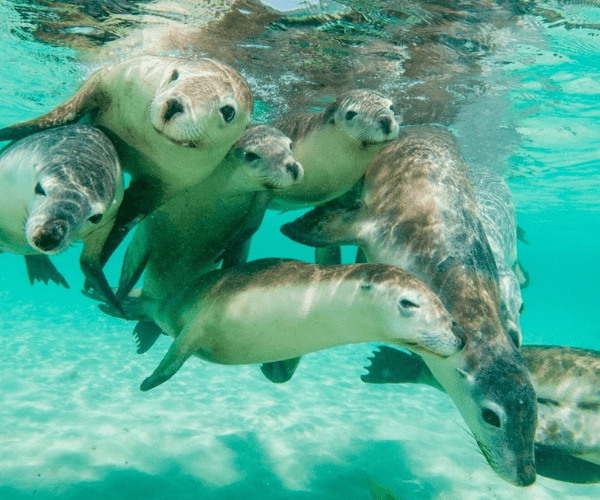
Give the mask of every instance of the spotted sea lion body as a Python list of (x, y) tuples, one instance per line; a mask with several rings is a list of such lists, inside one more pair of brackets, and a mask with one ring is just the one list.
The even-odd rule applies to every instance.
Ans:
[(304, 208), (321, 204), (339, 196), (350, 189), (363, 175), (369, 163), (379, 149), (397, 136), (399, 127), (392, 102), (380, 93), (368, 90), (354, 90), (341, 95), (321, 113), (290, 114), (277, 121), (273, 124), (291, 138), (294, 144), (294, 154), (305, 170), (305, 177), (301, 183), (284, 192), (276, 193), (269, 208), (284, 210)]
[(283, 233), (298, 242), (314, 246), (358, 244), (369, 261), (396, 265), (414, 274), (431, 287), (465, 331), (466, 341), (464, 349), (443, 361), (422, 355), (428, 367), (454, 401), (492, 468), (507, 481), (522, 486), (532, 484), (536, 477), (533, 448), (537, 409), (531, 376), (502, 323), (497, 267), (479, 216), (473, 192), (468, 180), (467, 168), (455, 138), (445, 128), (434, 126), (416, 126), (402, 129), (397, 140), (384, 147), (374, 158), (366, 172), (362, 195), (353, 202), (333, 201), (282, 227)]
[(67, 250), (75, 241), (83, 240), (84, 246), (81, 257), (82, 268), (98, 265), (102, 246), (111, 229), (123, 196), (123, 178), (117, 154), (111, 142), (101, 131), (90, 126), (70, 125), (34, 134), (9, 145), (0, 153), (0, 250), (25, 255), (31, 280), (54, 280), (66, 286), (66, 282), (46, 257)]

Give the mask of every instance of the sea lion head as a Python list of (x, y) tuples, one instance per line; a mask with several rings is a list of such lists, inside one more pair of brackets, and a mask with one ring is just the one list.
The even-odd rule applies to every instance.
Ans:
[(364, 300), (378, 301), (378, 306), (387, 325), (386, 331), (391, 331), (393, 336), (389, 341), (420, 353), (425, 352), (443, 357), (455, 354), (463, 347), (464, 341), (461, 329), (434, 292), (423, 282), (404, 270), (390, 266), (379, 264), (370, 264), (366, 266), (356, 266), (357, 272), (362, 273), (359, 292)]
[(435, 375), (448, 391), (471, 431), (479, 448), (492, 469), (501, 477), (512, 484), (519, 486), (529, 486), (535, 482), (536, 472), (534, 453), (534, 442), (537, 419), (537, 403), (532, 378), (516, 348), (505, 335), (503, 342), (492, 344), (477, 344), (467, 334), (467, 341), (462, 351), (452, 358), (453, 371), (450, 366), (445, 378)]
[(257, 186), (262, 189), (284, 189), (302, 180), (304, 173), (303, 167), (294, 157), (292, 151), (292, 141), (280, 131), (274, 127), (263, 125), (258, 125), (245, 130), (241, 137), (231, 149), (228, 155), (228, 159), (235, 159)]
[(25, 226), (26, 238), (31, 246), (42, 253), (57, 254), (67, 249), (71, 244), (107, 221), (111, 214), (105, 219), (108, 211), (120, 202), (121, 188), (121, 172), (116, 152), (107, 137), (95, 128), (79, 125), (72, 125), (49, 130), (30, 137), (37, 142), (38, 157), (42, 159), (36, 169), (35, 183), (31, 188), (31, 200)]
[(353, 142), (359, 143), (364, 147), (383, 143), (393, 140), (398, 136), (399, 130), (398, 118), (395, 113), (392, 101), (377, 92), (369, 90), (356, 90), (341, 94), (326, 110), (324, 116), (324, 122), (337, 126), (344, 131)]
[(166, 64), (164, 59), (155, 59), (160, 66), (157, 70), (163, 71), (163, 77), (150, 104), (149, 112), (152, 125), (157, 132), (174, 144), (184, 147), (205, 149), (229, 141), (232, 145), (249, 123), (253, 108), (253, 98), (251, 90), (244, 78), (238, 73), (224, 64), (210, 59), (188, 60), (173, 58), (168, 58)]

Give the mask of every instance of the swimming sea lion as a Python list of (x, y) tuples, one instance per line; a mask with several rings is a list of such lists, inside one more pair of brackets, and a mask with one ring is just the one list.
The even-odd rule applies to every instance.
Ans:
[(260, 225), (271, 193), (286, 189), (302, 179), (303, 169), (291, 152), (291, 140), (278, 130), (269, 126), (261, 125), (247, 128), (218, 167), (205, 181), (176, 195), (140, 223), (125, 256), (119, 287), (118, 296), (123, 297), (129, 293), (145, 268), (143, 295), (158, 300), (179, 290), (182, 282), (187, 281), (198, 275), (215, 269), (224, 258), (228, 260), (225, 266), (245, 262), (247, 255), (239, 256), (236, 262), (230, 253), (238, 249)]
[(431, 371), (455, 402), (489, 464), (501, 477), (516, 485), (525, 486), (533, 483), (536, 476), (533, 451), (537, 409), (531, 376), (515, 346), (503, 327), (495, 261), (479, 217), (473, 193), (467, 177), (467, 167), (454, 136), (440, 126), (416, 126), (403, 128), (398, 139), (382, 149), (368, 166), (360, 199), (343, 206), (336, 200), (319, 207), (293, 222), (282, 226), (282, 232), (293, 240), (313, 246), (356, 244), (362, 248), (369, 261), (396, 265), (412, 273), (430, 286), (465, 331), (466, 344), (459, 353), (444, 360), (422, 354)]
[(475, 197), (481, 220), (498, 270), (501, 302), (503, 317), (508, 333), (518, 348), (522, 342), (522, 336), (519, 318), (523, 308), (523, 304), (518, 277), (513, 270), (518, 265), (517, 254), (517, 231), (515, 207), (509, 187), (501, 176), (484, 167), (471, 167), (469, 176)]
[(374, 264), (358, 264), (347, 266), (323, 266), (285, 259), (262, 259), (233, 268), (216, 270), (202, 275), (183, 286), (179, 291), (158, 301), (143, 297), (124, 301), (129, 318), (154, 321), (175, 340), (157, 369), (140, 385), (143, 391), (151, 389), (171, 378), (191, 355), (219, 364), (246, 364), (276, 361), (343, 344), (380, 340), (440, 357), (450, 356), (462, 347), (461, 332), (435, 294), (419, 280), (408, 273), (393, 266)]
[(100, 127), (107, 133), (116, 146), (123, 169), (131, 175), (132, 182), (126, 193), (107, 251), (103, 257), (104, 262), (125, 235), (133, 220), (148, 213), (174, 194), (205, 179), (221, 161), (249, 123), (253, 107), (252, 93), (244, 78), (227, 65), (211, 59), (188, 60), (174, 57), (144, 55), (125, 59), (105, 66), (94, 72), (73, 96), (45, 115), (0, 130), (0, 140), (17, 139), (44, 129), (75, 122), (89, 114), (92, 125)]
[(321, 113), (292, 114), (277, 121), (273, 124), (294, 141), (294, 155), (306, 170), (303, 182), (283, 192), (276, 193), (269, 208), (285, 210), (309, 207), (323, 203), (339, 196), (350, 189), (363, 175), (372, 158), (385, 144), (397, 137), (399, 125), (395, 115), (392, 101), (377, 92), (369, 90), (354, 90), (341, 95)]
[[(558, 480), (579, 483), (600, 482), (600, 351), (558, 346), (524, 345), (519, 349), (526, 364), (532, 375), (538, 403), (538, 420), (535, 437), (536, 473)], [(366, 383), (424, 383), (443, 390), (427, 366), (418, 355), (411, 354), (386, 346), (380, 346), (370, 359), (371, 363), (367, 368), (369, 373), (360, 377)]]
[(55, 281), (66, 286), (66, 281), (54, 267), (47, 256), (57, 254), (67, 249), (74, 241), (83, 240), (84, 246), (80, 259), (81, 266), (87, 278), (112, 301), (114, 296), (101, 270), (100, 257), (103, 245), (113, 225), (123, 194), (123, 178), (117, 154), (110, 140), (99, 129), (84, 125), (70, 125), (33, 134), (4, 148), (0, 155), (0, 250), (25, 255), (31, 280)]

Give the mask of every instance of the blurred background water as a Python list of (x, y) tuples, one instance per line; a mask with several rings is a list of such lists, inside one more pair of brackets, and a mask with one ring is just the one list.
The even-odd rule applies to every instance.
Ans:
[[(471, 165), (489, 165), (506, 177), (515, 200), (519, 225), (525, 229), (529, 244), (519, 243), (519, 258), (531, 276), (531, 285), (522, 292), (526, 308), (521, 319), (525, 343), (560, 344), (600, 349), (600, 148), (600, 5), (595, 1), (434, 0), (430, 1), (237, 1), (188, 2), (91, 0), (87, 2), (0, 0), (0, 127), (41, 114), (68, 97), (92, 70), (105, 62), (142, 51), (216, 57), (234, 66), (250, 81), (257, 100), (255, 122), (267, 122), (289, 110), (316, 109), (342, 90), (359, 87), (375, 88), (392, 96), (405, 124), (440, 123), (453, 128)], [(254, 498), (370, 498), (366, 477), (390, 486), (402, 498), (598, 498), (599, 486), (573, 486), (540, 478), (532, 489), (517, 489), (500, 482), (470, 444), (450, 400), (426, 387), (366, 387), (358, 378), (373, 346), (346, 347), (309, 356), (293, 380), (281, 388), (267, 384), (256, 367), (222, 367), (194, 361), (158, 393), (140, 394), (138, 384), (157, 364), (168, 344), (167, 339), (142, 358), (135, 354), (128, 324), (104, 316), (82, 294), (77, 247), (53, 259), (72, 289), (28, 284), (22, 256), (0, 255), (0, 373), (3, 381), (0, 402), (0, 498)], [(278, 227), (300, 213), (269, 213), (253, 243), (251, 257), (282, 256), (312, 260), (313, 252), (280, 236)], [(108, 263), (109, 280), (116, 284), (122, 250)]]

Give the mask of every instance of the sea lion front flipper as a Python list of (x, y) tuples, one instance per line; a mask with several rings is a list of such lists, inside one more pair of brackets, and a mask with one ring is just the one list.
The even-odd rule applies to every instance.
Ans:
[(368, 259), (363, 249), (359, 247), (358, 246), (355, 259), (355, 263), (368, 263)]
[(256, 192), (253, 198), (249, 211), (243, 224), (243, 228), (233, 239), (227, 246), (217, 260), (222, 260), (222, 268), (229, 268), (244, 264), (247, 260), (249, 255), (252, 237), (258, 230), (264, 218), (268, 205), (272, 198), (272, 194), (266, 190), (262, 192)]
[(526, 236), (526, 232), (521, 226), (517, 225), (517, 239), (522, 242), (529, 245), (530, 244), (528, 240), (527, 242)]
[(61, 126), (79, 121), (82, 117), (97, 110), (100, 106), (101, 101), (106, 102), (108, 98), (99, 88), (99, 84), (101, 72), (99, 70), (87, 80), (74, 95), (49, 112), (39, 117), (0, 129), (0, 141), (16, 140), (40, 131), (50, 128)]
[(161, 328), (153, 321), (139, 321), (136, 325), (133, 331), (133, 335), (136, 340), (137, 348), (136, 353), (142, 354), (148, 351), (154, 344), (163, 332)]
[(70, 288), (65, 278), (55, 267), (47, 255), (24, 255), (28, 276), (31, 284), (33, 285), (36, 280), (42, 281), (46, 284), (51, 281), (68, 289)]
[(320, 265), (340, 265), (342, 262), (341, 248), (336, 245), (335, 246), (321, 247), (317, 247), (315, 250), (315, 262)]
[(535, 452), (536, 470), (539, 475), (560, 481), (578, 484), (600, 483), (600, 465), (560, 452), (541, 444), (535, 443)]
[(281, 226), (280, 231), (286, 236), (296, 242), (313, 247), (323, 247), (356, 243), (355, 239), (357, 221), (361, 205), (357, 203), (349, 207), (342, 206), (338, 200), (334, 200), (310, 211), (294, 221)]
[(104, 243), (112, 228), (112, 224), (108, 223), (93, 231), (84, 238), (84, 247), (80, 257), (80, 266), (86, 279), (86, 283), (89, 284), (104, 296), (107, 302), (111, 304), (122, 316), (123, 318), (127, 319), (127, 315), (118, 301), (112, 288), (111, 288), (105, 275), (100, 260)]
[(165, 382), (173, 376), (178, 371), (188, 358), (192, 356), (201, 346), (202, 332), (198, 332), (197, 329), (192, 330), (184, 328), (178, 336), (176, 337), (163, 359), (153, 373), (143, 381), (140, 387), (141, 391), (147, 391)]
[(119, 282), (119, 286), (116, 295), (118, 300), (121, 300), (128, 295), (139, 280), (149, 260), (151, 252), (146, 239), (141, 232), (136, 232), (133, 239), (128, 247), (123, 262)]
[(262, 372), (268, 380), (274, 383), (284, 383), (290, 380), (294, 374), (297, 367), (300, 361), (301, 357), (298, 357), (274, 362), (264, 363), (260, 366)]
[(145, 217), (157, 208), (164, 202), (164, 192), (159, 182), (154, 179), (142, 177), (129, 185), (125, 192), (115, 220), (114, 225), (104, 244), (102, 252), (101, 261), (102, 267), (106, 264), (114, 252), (130, 231), (134, 227)]
[(520, 261), (517, 261), (513, 267), (514, 272), (517, 277), (520, 287), (520, 289), (524, 289), (528, 287), (530, 283), (530, 275), (528, 271), (524, 269)]
[(429, 385), (443, 391), (443, 389), (420, 356), (413, 353), (408, 353), (382, 344), (377, 350), (373, 352), (373, 356), (369, 358), (371, 364), (365, 367), (369, 373), (365, 375), (361, 375), (361, 380), (366, 383), (380, 384), (387, 383), (421, 383)]

